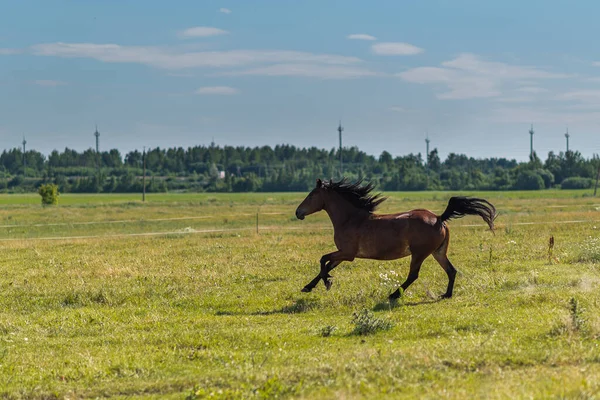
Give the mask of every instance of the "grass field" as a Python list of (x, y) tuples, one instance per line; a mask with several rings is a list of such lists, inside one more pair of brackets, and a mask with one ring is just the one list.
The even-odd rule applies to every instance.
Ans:
[[(334, 285), (328, 293), (321, 283), (311, 294), (300, 293), (300, 289), (318, 273), (318, 258), (334, 249), (331, 226), (324, 212), (298, 222), (293, 211), (306, 194), (149, 194), (144, 204), (138, 195), (61, 195), (59, 206), (43, 208), (37, 195), (0, 195), (0, 243), (4, 255), (0, 263), (0, 396), (7, 398), (307, 398), (493, 398), (597, 398), (600, 394), (600, 200), (587, 191), (468, 193), (488, 198), (500, 211), (494, 236), (476, 216), (451, 221), (450, 258), (459, 271), (453, 299), (438, 301), (448, 282), (445, 273), (432, 258), (426, 260), (419, 278), (393, 309), (385, 299), (408, 274), (408, 259), (389, 262), (362, 260), (342, 264), (334, 272)], [(453, 193), (391, 193), (379, 212), (427, 208), (440, 213)], [(551, 256), (547, 251), (550, 235), (556, 240)]]

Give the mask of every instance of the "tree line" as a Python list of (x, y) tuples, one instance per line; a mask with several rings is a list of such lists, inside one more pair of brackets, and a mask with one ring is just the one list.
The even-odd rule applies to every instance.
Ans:
[[(97, 153), (92, 148), (81, 152), (67, 148), (62, 152), (55, 150), (47, 156), (35, 150), (29, 150), (24, 154), (20, 148), (4, 150), (0, 156), (0, 192), (36, 191), (41, 184), (56, 183), (61, 192), (97, 193), (102, 192), (141, 192), (145, 164), (147, 192), (186, 191), (230, 192), (275, 191), (306, 191), (312, 188), (316, 178), (337, 179), (341, 177), (339, 149), (300, 148), (292, 145), (252, 147), (216, 146), (212, 144), (207, 146), (182, 147), (163, 149), (157, 147), (146, 152), (135, 150), (122, 155), (117, 148)], [(592, 188), (600, 163), (598, 155), (586, 160), (578, 151), (550, 152), (544, 162), (534, 153), (526, 163), (504, 158), (475, 158), (460, 154), (450, 153), (443, 162), (434, 148), (424, 159), (420, 153), (393, 157), (389, 152), (383, 151), (377, 158), (354, 147), (342, 148), (343, 176), (353, 180), (364, 179), (374, 182), (380, 190), (394, 191), (447, 190), (533, 190), (553, 188)]]

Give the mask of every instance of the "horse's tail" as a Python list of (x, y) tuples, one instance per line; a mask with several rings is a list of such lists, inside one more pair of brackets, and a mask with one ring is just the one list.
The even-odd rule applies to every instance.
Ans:
[(439, 223), (442, 223), (447, 220), (454, 218), (460, 218), (466, 215), (479, 215), (489, 226), (490, 230), (494, 231), (494, 221), (497, 215), (495, 207), (486, 200), (477, 198), (470, 198), (459, 196), (461, 197), (451, 197), (449, 201), (446, 209), (438, 219)]

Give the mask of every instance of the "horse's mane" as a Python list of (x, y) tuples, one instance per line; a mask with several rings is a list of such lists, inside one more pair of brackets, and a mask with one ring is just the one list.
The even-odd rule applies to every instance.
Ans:
[(333, 182), (331, 179), (329, 182), (323, 181), (323, 188), (334, 191), (339, 194), (353, 205), (358, 208), (371, 212), (373, 212), (381, 203), (388, 198), (380, 197), (380, 194), (370, 194), (374, 188), (371, 182), (366, 185), (362, 186), (361, 187), (362, 179), (355, 183), (349, 183), (345, 177), (340, 182)]

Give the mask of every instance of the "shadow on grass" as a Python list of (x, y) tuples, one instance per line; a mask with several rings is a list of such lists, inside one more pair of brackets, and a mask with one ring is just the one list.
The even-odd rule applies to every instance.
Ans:
[(262, 315), (285, 314), (296, 314), (306, 312), (315, 308), (318, 306), (318, 302), (314, 300), (298, 299), (291, 304), (283, 307), (268, 311), (256, 311), (252, 312), (236, 311), (218, 311), (214, 314), (218, 316), (225, 315)]
[(419, 301), (411, 302), (404, 302), (401, 298), (400, 300), (392, 301), (387, 300), (376, 304), (373, 308), (373, 311), (390, 311), (390, 310), (402, 307), (410, 307), (428, 304), (436, 303), (445, 300), (442, 298), (435, 299), (431, 299)]
[(388, 300), (377, 303), (372, 310), (376, 312), (379, 311), (390, 311), (390, 310), (402, 307), (404, 305), (401, 300), (399, 301), (391, 301)]
[(441, 298), (432, 299), (428, 300), (424, 300), (416, 302), (409, 302), (403, 304), (406, 306), (417, 306), (427, 304), (432, 304), (440, 302), (446, 299), (439, 297)]

